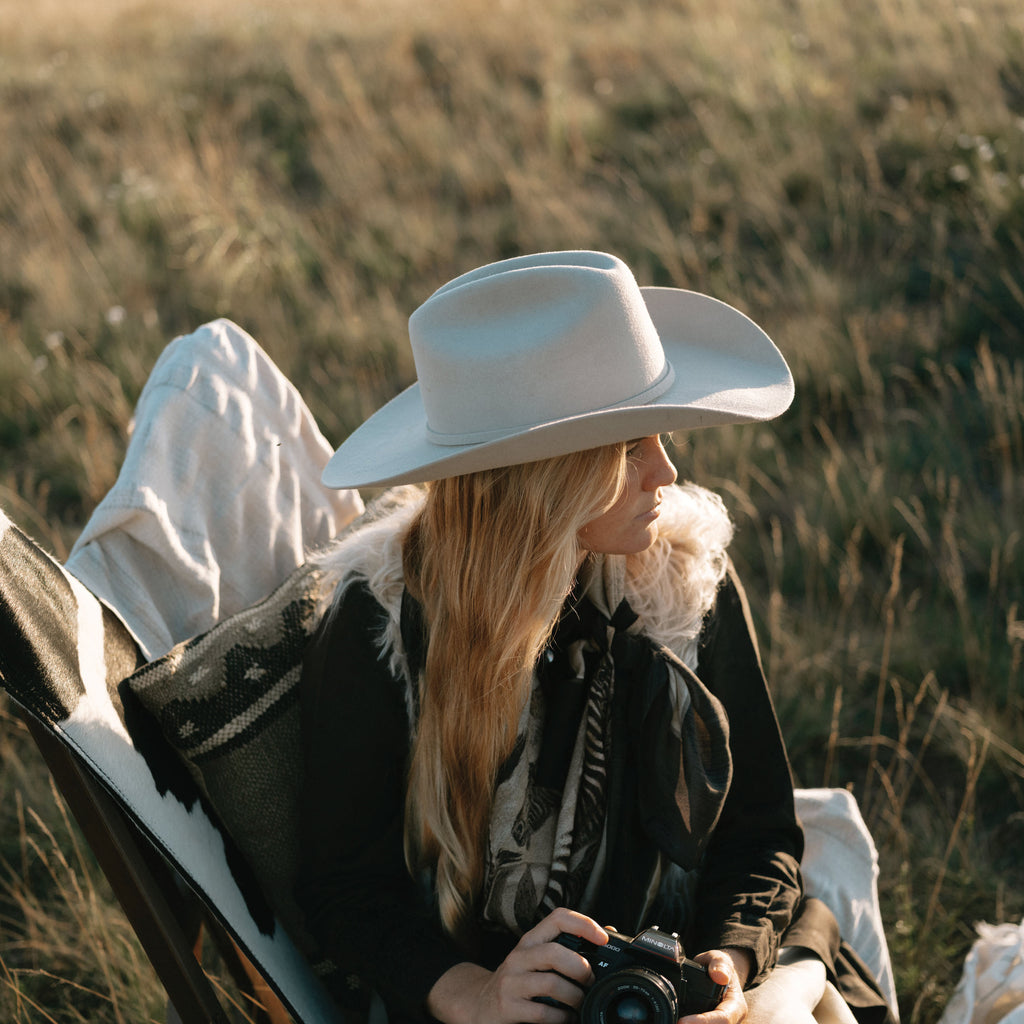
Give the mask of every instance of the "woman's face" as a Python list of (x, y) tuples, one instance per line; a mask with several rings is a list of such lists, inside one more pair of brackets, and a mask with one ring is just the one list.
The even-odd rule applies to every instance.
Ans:
[(622, 493), (614, 505), (580, 531), (579, 538), (582, 545), (588, 551), (604, 554), (633, 554), (648, 548), (657, 537), (660, 500), (660, 489), (673, 483), (677, 474), (658, 436), (651, 436), (630, 442), (626, 454), (626, 477)]

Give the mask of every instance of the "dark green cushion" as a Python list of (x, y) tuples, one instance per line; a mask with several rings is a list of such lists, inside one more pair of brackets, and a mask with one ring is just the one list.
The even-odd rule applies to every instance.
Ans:
[(303, 772), (298, 686), (304, 652), (332, 594), (322, 570), (308, 565), (299, 568), (265, 600), (225, 620), (206, 633), (182, 643), (129, 678), (128, 684), (158, 723), (163, 734), (183, 760), (257, 878), (263, 892), (283, 924), (307, 953), (311, 947), (291, 894), (298, 863), (299, 798)]

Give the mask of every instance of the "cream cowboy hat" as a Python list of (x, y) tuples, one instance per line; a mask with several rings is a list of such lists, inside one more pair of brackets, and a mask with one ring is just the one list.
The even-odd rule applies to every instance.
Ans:
[(609, 254), (583, 251), (536, 254), (491, 264), (458, 277), (434, 293), (411, 315), (409, 329), (418, 380), (357, 427), (330, 458), (321, 481), (337, 488), (414, 483), (545, 458), (664, 432), (770, 419), (782, 413), (793, 400), (793, 381), (787, 364), (768, 336), (744, 314), (709, 296), (673, 288), (640, 288), (624, 262)]

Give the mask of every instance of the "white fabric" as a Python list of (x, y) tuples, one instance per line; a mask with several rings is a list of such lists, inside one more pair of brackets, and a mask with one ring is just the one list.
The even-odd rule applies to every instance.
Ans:
[(118, 612), (150, 659), (264, 596), (304, 559), (306, 551), (327, 542), (363, 509), (358, 492), (325, 488), (319, 479), (332, 451), (295, 388), (245, 330), (222, 318), (170, 343), (156, 363), (136, 408), (133, 432), (120, 475), (90, 519), (67, 560), (67, 569)]
[(796, 809), (805, 830), (805, 852), (801, 866), (807, 894), (820, 898), (836, 915), (841, 934), (873, 972), (894, 1013), (897, 1014), (897, 1001), (892, 967), (881, 918), (877, 889), (879, 869), (877, 851), (854, 798), (847, 790), (822, 788), (796, 790)]
[(1024, 920), (1019, 925), (1008, 923), (996, 925), (981, 923), (977, 925), (978, 937), (967, 956), (961, 978), (938, 1024), (1024, 1024)]
[[(840, 1024), (826, 1017), (819, 1021), (815, 1011), (822, 1001), (828, 986), (825, 965), (812, 953), (802, 950), (794, 955), (788, 948), (782, 950), (777, 965), (761, 984), (745, 992), (748, 1012), (743, 1024)], [(844, 1019), (841, 1024), (849, 1024)]]

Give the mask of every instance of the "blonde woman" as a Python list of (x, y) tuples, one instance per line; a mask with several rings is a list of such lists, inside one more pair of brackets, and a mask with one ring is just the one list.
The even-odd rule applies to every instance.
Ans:
[[(490, 265), (457, 278), (434, 294), (409, 320), (418, 381), (368, 420), (336, 452), (323, 476), (328, 486), (396, 486), (332, 552), (345, 575), (310, 653), (303, 676), (307, 771), (300, 901), (324, 953), (368, 981), (383, 997), (390, 1021), (555, 1022), (574, 1020), (598, 971), (610, 924), (628, 938), (651, 926), (677, 934), (719, 990), (707, 1006), (667, 1003), (688, 1023), (892, 1021), (867, 972), (838, 940), (834, 919), (822, 904), (802, 897), (799, 869), (802, 844), (788, 763), (761, 668), (743, 594), (726, 555), (732, 529), (720, 499), (694, 484), (679, 485), (660, 433), (776, 417), (793, 398), (789, 369), (771, 341), (747, 317), (709, 297), (673, 289), (640, 289), (623, 262), (604, 253), (544, 253)], [(585, 1008), (584, 1021), (664, 1020), (648, 992), (624, 991)]]

